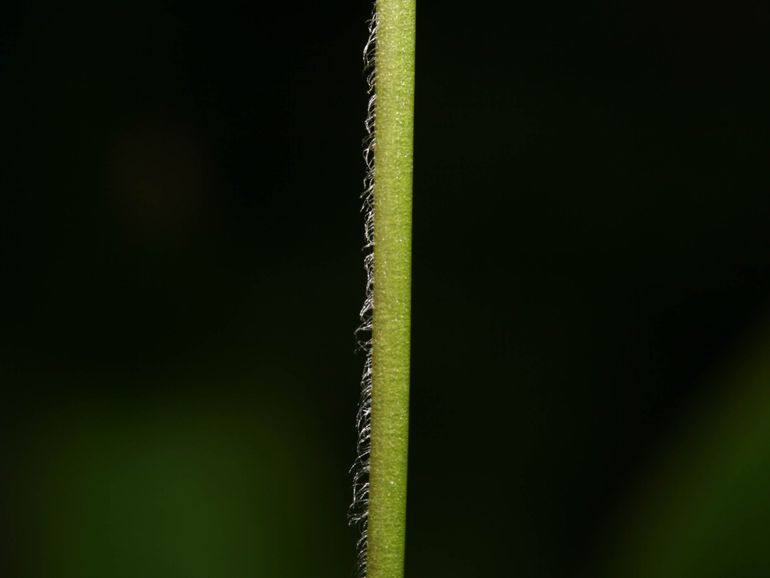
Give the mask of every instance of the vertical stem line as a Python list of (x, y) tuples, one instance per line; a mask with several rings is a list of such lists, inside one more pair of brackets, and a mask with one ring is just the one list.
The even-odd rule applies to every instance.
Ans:
[(367, 558), (368, 578), (399, 578), (403, 576), (405, 540), (410, 348), (412, 200), (414, 88), (415, 20), (416, 0), (377, 0), (376, 83), (376, 109), (374, 177), (374, 304), (372, 335), (372, 392), (371, 447)]

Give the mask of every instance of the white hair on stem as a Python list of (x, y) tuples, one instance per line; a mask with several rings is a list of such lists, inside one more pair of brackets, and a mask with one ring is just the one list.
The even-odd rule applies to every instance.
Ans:
[(360, 324), (356, 332), (357, 342), (366, 355), (361, 383), (361, 394), (356, 418), (357, 440), (356, 456), (351, 472), (353, 476), (353, 497), (349, 512), (349, 524), (358, 528), (356, 572), (359, 578), (366, 578), (367, 572), (368, 509), (369, 505), (369, 483), (371, 439), (372, 383), (372, 322), (374, 303), (374, 252), (374, 159), (375, 149), (376, 93), (375, 88), (376, 78), (375, 57), (378, 21), (375, 1), (372, 17), (368, 22), (369, 36), (363, 51), (364, 71), (366, 76), (367, 92), (369, 98), (365, 123), (366, 134), (363, 145), (363, 156), (365, 164), (365, 174), (361, 198), (365, 224), (364, 266), (366, 273), (365, 299), (360, 314)]

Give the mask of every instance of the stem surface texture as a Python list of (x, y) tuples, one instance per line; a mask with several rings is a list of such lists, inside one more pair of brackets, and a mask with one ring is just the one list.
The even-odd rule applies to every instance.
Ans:
[(367, 578), (401, 578), (404, 572), (409, 396), (411, 287), (412, 198), (414, 91), (415, 25), (416, 0), (376, 0), (377, 31), (375, 61), (375, 80), (374, 229), (373, 322), (372, 327), (372, 398), (367, 559)]

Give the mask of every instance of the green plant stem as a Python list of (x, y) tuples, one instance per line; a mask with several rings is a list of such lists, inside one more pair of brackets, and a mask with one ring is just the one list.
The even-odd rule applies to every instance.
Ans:
[(412, 179), (413, 149), (415, 18), (416, 0), (377, 0), (376, 8), (378, 21), (376, 52), (376, 109), (374, 183), (374, 291), (371, 444), (367, 560), (368, 578), (399, 578), (403, 576), (405, 539), (409, 395), (411, 284)]

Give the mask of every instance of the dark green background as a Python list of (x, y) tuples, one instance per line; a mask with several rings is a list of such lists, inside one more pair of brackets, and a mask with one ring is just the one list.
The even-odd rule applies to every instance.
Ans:
[[(369, 3), (126, 2), (4, 2), (0, 17), (0, 575), (12, 578), (210, 578), (351, 576), (354, 535), (346, 526), (361, 357), (352, 335), (363, 296), (361, 189), (365, 99), (361, 60)], [(411, 577), (736, 577), (770, 575), (770, 559), (762, 544), (770, 523), (770, 390), (763, 337), (770, 286), (770, 82), (770, 11), (764, 2), (626, 1), (619, 2), (419, 3), (415, 162), (413, 380), (407, 575)]]

